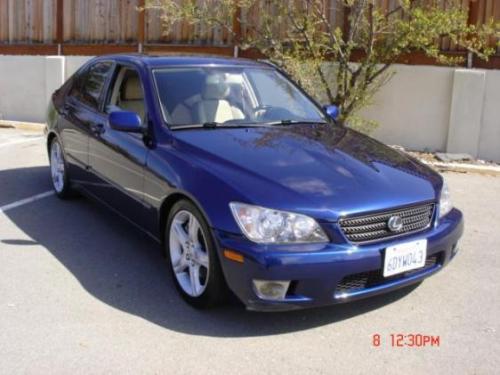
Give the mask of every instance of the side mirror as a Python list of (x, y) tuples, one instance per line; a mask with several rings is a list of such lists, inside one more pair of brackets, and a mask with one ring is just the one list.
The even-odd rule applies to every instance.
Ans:
[(109, 124), (112, 129), (119, 131), (136, 133), (140, 133), (143, 131), (141, 119), (137, 113), (129, 111), (115, 111), (110, 114), (108, 118)]
[(327, 105), (323, 107), (323, 108), (328, 116), (334, 120), (337, 120), (340, 114), (340, 110), (338, 106), (334, 105)]

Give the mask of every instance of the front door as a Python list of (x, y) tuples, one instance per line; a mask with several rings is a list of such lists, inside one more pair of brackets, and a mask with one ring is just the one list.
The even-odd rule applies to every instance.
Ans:
[[(144, 189), (144, 170), (148, 153), (148, 148), (145, 144), (142, 134), (122, 132), (111, 129), (107, 121), (103, 121), (95, 132), (91, 133), (89, 145), (89, 160), (90, 170), (98, 182), (90, 187), (92, 193), (137, 225), (144, 229), (149, 229), (148, 214), (146, 209), (143, 195)], [(110, 112), (123, 110), (136, 112), (144, 120), (146, 116), (143, 89), (138, 72), (132, 68), (117, 66), (107, 93), (103, 108), (103, 115), (107, 118)]]

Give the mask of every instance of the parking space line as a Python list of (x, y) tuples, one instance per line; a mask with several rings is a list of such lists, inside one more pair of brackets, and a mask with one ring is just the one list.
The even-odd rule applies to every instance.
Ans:
[(3, 213), (7, 211), (36, 201), (50, 196), (54, 195), (54, 191), (51, 190), (20, 200), (0, 207), (0, 213)]
[(34, 137), (29, 139), (24, 139), (12, 141), (4, 143), (0, 143), (0, 148), (20, 144), (27, 143), (35, 141), (38, 141), (44, 137)]

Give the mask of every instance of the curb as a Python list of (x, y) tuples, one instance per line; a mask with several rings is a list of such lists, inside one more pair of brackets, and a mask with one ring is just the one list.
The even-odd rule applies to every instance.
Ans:
[(486, 174), (491, 175), (500, 176), (500, 166), (492, 166), (480, 165), (461, 163), (454, 163), (434, 162), (422, 161), (423, 163), (441, 171), (457, 172), (462, 173), (473, 173)]
[(38, 123), (26, 122), (12, 121), (0, 120), (0, 128), (12, 128), (21, 130), (28, 131), (43, 133), (46, 127), (45, 123)]

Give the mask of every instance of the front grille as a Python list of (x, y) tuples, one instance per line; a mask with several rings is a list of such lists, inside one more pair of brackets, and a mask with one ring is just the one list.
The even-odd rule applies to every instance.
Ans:
[[(435, 205), (431, 203), (423, 205), (411, 207), (406, 209), (397, 209), (376, 214), (344, 218), (339, 221), (340, 226), (343, 232), (349, 241), (356, 243), (360, 243), (389, 238), (422, 230), (429, 226), (433, 216)], [(393, 216), (401, 216), (403, 223), (403, 227), (398, 231), (391, 231), (388, 226), (388, 220)]]
[(404, 273), (384, 278), (383, 273), (383, 269), (374, 270), (350, 275), (347, 276), (342, 279), (337, 286), (336, 290), (336, 294), (350, 293), (372, 287), (378, 286), (391, 281), (399, 280), (430, 269), (442, 263), (441, 257), (441, 253), (440, 253), (429, 256), (426, 260), (424, 267), (406, 272)]

